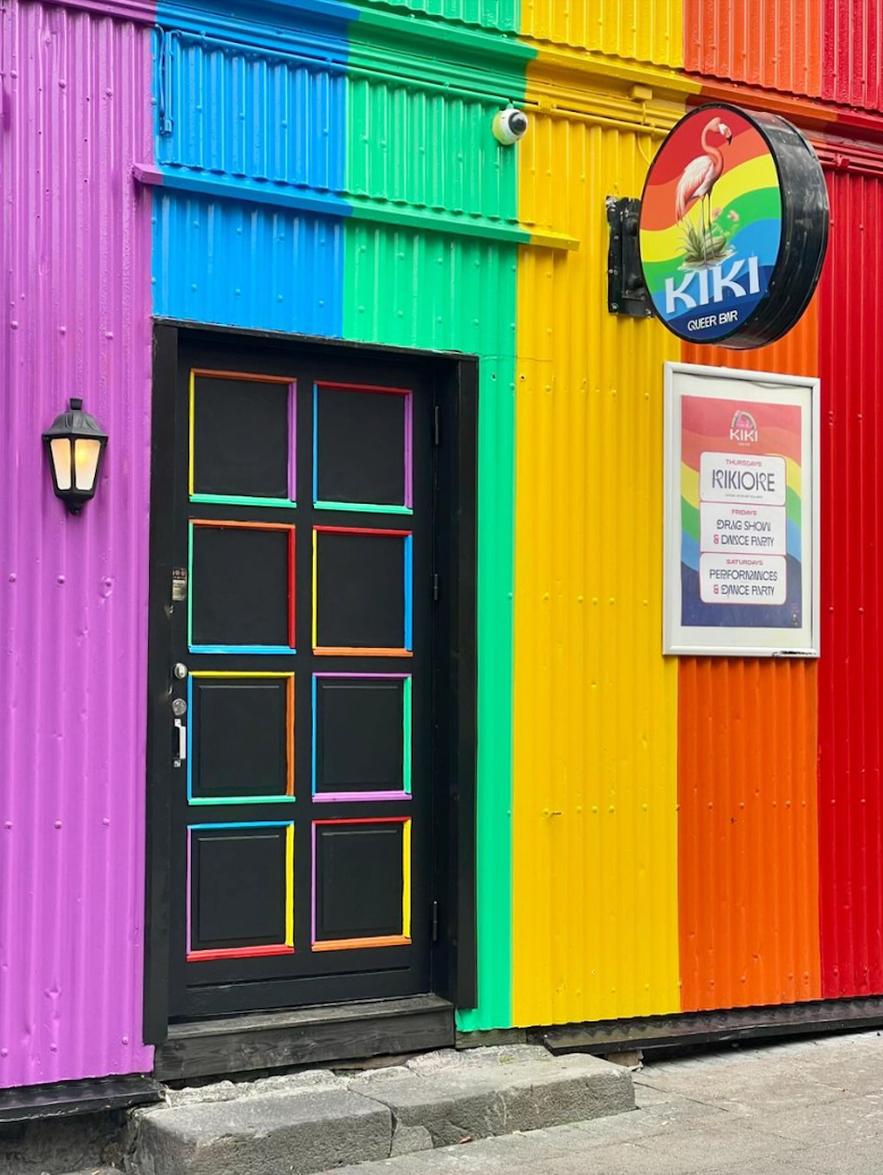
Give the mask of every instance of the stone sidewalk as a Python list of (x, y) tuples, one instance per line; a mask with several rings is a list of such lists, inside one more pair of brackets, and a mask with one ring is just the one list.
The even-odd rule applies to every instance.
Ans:
[(337, 1170), (336, 1175), (616, 1175), (836, 1175), (881, 1175), (883, 1171), (883, 1034), (872, 1032), (775, 1045), (723, 1049), (691, 1058), (651, 1063), (635, 1075), (638, 1110), (611, 1118), (510, 1136)]

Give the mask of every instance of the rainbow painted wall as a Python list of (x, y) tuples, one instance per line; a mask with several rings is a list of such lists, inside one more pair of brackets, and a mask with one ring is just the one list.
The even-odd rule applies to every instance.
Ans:
[[(883, 33), (877, 2), (765, 0), (783, 39), (773, 67), (754, 22), (725, 0), (359, 0), (242, 0), (222, 6), (136, 0), (11, 1), (1, 13), (4, 92), (0, 177), (5, 239), (15, 241), (5, 276), (0, 358), (7, 389), (0, 440), (3, 468), (20, 471), (16, 495), (0, 495), (0, 681), (10, 702), (0, 754), (0, 968), (14, 980), (0, 982), (0, 1087), (150, 1069), (151, 1053), (141, 1045), (150, 315), (477, 354), (480, 358), (479, 617), (479, 1006), (459, 1013), (463, 1030), (585, 1021), (883, 993), (883, 745), (878, 735), (883, 630), (878, 545), (883, 514), (880, 287), (874, 279), (883, 253), (883, 66), (865, 52)], [(821, 376), (823, 400), (823, 654), (818, 663), (662, 658), (662, 367), (673, 359)], [(638, 196), (658, 143), (686, 109), (707, 99), (778, 111), (808, 132), (827, 170), (833, 237), (819, 294), (799, 327), (776, 347), (748, 354), (682, 346), (658, 324), (608, 315), (606, 196)], [(85, 396), (113, 433), (105, 487), (74, 543), (49, 489), (34, 441), (55, 413), (59, 386)], [(493, 114), (509, 101), (530, 111), (531, 132), (516, 149), (499, 148), (489, 132)]]

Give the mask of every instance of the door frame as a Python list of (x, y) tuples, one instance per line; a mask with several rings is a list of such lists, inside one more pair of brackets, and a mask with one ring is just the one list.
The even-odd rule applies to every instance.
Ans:
[(321, 337), (231, 328), (155, 317), (153, 339), (148, 648), (145, 942), (143, 1003), (145, 1044), (161, 1045), (169, 1036), (170, 894), (168, 863), (172, 836), (171, 813), (171, 587), (173, 565), (175, 413), (179, 340), (186, 339), (205, 345), (238, 343), (246, 347), (298, 348), (343, 356), (357, 352), (381, 360), (399, 357), (425, 366), (433, 382), (435, 407), (434, 572), (438, 577), (438, 598), (434, 605), (432, 827), (434, 849), (431, 878), (438, 903), (438, 932), (430, 953), (431, 991), (465, 1010), (477, 1004), (476, 830), (477, 686), (477, 488), (478, 360), (476, 356), (365, 344)]

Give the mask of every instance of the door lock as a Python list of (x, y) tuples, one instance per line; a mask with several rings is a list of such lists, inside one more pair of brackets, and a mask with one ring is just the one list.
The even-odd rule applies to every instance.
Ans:
[(183, 662), (177, 662), (173, 669), (173, 675), (178, 680), (184, 680), (188, 675), (188, 668)]
[(187, 711), (187, 702), (181, 698), (177, 698), (172, 701), (171, 707), (173, 715), (177, 718), (183, 717)]
[(180, 718), (174, 719), (174, 726), (177, 736), (177, 746), (175, 756), (173, 763), (175, 767), (181, 767), (186, 760), (187, 756), (187, 728)]

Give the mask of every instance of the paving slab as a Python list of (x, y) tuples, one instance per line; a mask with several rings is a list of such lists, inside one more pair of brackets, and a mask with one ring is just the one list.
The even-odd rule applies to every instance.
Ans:
[(391, 1122), (388, 1108), (340, 1088), (245, 1096), (235, 1101), (210, 1101), (140, 1112), (137, 1118), (132, 1164), (139, 1175), (306, 1175), (347, 1164), (384, 1158), (390, 1154)]
[(417, 1059), (401, 1067), (367, 1073), (351, 1081), (350, 1089), (385, 1105), (392, 1114), (394, 1153), (399, 1153), (397, 1142), (400, 1132), (406, 1132), (410, 1144), (414, 1127), (422, 1127), (434, 1148), (521, 1131), (531, 1131), (618, 1113), (634, 1109), (634, 1090), (631, 1073), (590, 1056), (576, 1055), (554, 1058), (542, 1047), (520, 1045), (459, 1053), (446, 1050)]

